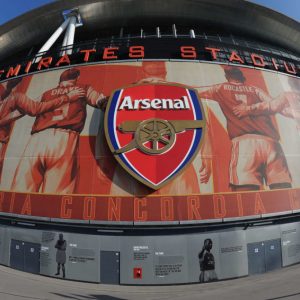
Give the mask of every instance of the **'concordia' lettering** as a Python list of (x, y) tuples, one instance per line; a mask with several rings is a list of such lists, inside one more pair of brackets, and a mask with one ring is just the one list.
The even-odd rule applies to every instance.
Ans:
[(125, 96), (118, 109), (119, 110), (125, 110), (123, 109), (132, 110), (140, 110), (138, 109), (144, 110), (148, 109), (167, 110), (173, 109), (180, 110), (185, 110), (190, 109), (190, 106), (189, 101), (187, 96), (182, 96), (182, 98), (180, 99), (161, 99), (157, 98), (151, 99), (138, 99), (132, 100), (130, 96)]

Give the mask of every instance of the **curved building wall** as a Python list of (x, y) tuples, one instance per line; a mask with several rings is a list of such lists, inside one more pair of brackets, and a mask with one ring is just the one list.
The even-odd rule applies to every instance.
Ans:
[[(182, 18), (173, 2), (159, 8), (153, 4), (150, 10), (146, 1), (115, 1), (104, 9), (103, 2), (92, 0), (78, 7), (84, 25), (76, 31), (81, 40), (66, 48), (53, 48), (36, 58), (34, 49), (62, 22), (59, 11), (69, 8), (69, 1), (60, 1), (48, 6), (47, 12), (42, 8), (35, 13), (43, 12), (43, 17), (33, 17), (34, 12), (19, 18), (3, 27), (3, 47), (0, 72), (0, 94), (4, 99), (0, 105), (0, 263), (27, 272), (76, 280), (116, 284), (172, 284), (216, 281), (270, 271), (299, 262), (300, 163), (299, 108), (300, 95), (297, 38), (297, 24), (283, 16), (242, 1), (227, 4), (229, 10), (218, 0), (212, 9), (205, 1), (195, 1), (195, 7), (206, 6), (200, 15), (186, 4), (183, 28), (168, 25)], [(202, 26), (204, 20), (212, 20), (216, 27)], [(6, 89), (14, 85), (11, 95), (5, 98)], [(138, 10), (145, 17), (142, 21), (135, 16)], [(18, 47), (10, 41), (20, 36)], [(223, 15), (218, 24), (214, 13)], [(108, 22), (98, 22), (103, 13)], [(265, 13), (271, 18), (269, 23), (263, 17)], [(154, 30), (154, 20), (161, 27)], [(111, 28), (103, 34), (104, 25)], [(129, 4), (133, 9), (121, 9)], [(123, 11), (130, 11), (131, 15), (125, 16)], [(260, 44), (261, 39), (270, 44)]]
[[(97, 64), (73, 67), (81, 72), (75, 85), (67, 86), (63, 80), (59, 86), (60, 76), (66, 73), (64, 68), (22, 77), (22, 81), (16, 86), (12, 95), (2, 103), (1, 151), (2, 163), (1, 183), (2, 197), (1, 212), (50, 220), (65, 219), (88, 223), (98, 222), (122, 224), (140, 224), (156, 222), (168, 223), (201, 222), (208, 220), (225, 221), (235, 218), (264, 217), (269, 215), (295, 212), (300, 208), (298, 198), (300, 182), (299, 167), (299, 79), (279, 73), (238, 66), (181, 61), (176, 62), (156, 61), (130, 61), (108, 64)], [(194, 107), (170, 106), (154, 106), (147, 110), (146, 104), (134, 104), (134, 100), (159, 97), (146, 89), (152, 86), (165, 86), (166, 90), (160, 96), (167, 99), (177, 85), (194, 91), (202, 111), (204, 123), (203, 128), (189, 129), (184, 128), (174, 133), (174, 145), (167, 151), (163, 151), (157, 156), (144, 152), (136, 145), (128, 152), (117, 155), (107, 146), (104, 127), (109, 127), (105, 122), (103, 109), (97, 108), (97, 101), (103, 96), (111, 96), (106, 113), (110, 113), (116, 91), (128, 91), (132, 103), (127, 102), (117, 112), (116, 129), (123, 119), (134, 119), (141, 122), (154, 117), (173, 120)], [(75, 86), (85, 89), (86, 96), (69, 103), (63, 96), (71, 91)], [(127, 133), (117, 129), (120, 149), (134, 140), (134, 130)], [(190, 164), (183, 159), (195, 143), (197, 131), (201, 139), (201, 147), (194, 150), (194, 156)], [(231, 82), (225, 75), (225, 70), (242, 75), (244, 83)], [(147, 182), (153, 180), (169, 181), (159, 189), (149, 188)], [(135, 171), (128, 170), (125, 163), (118, 163), (113, 156), (122, 156), (123, 160), (132, 164)], [(235, 191), (233, 186), (243, 186), (243, 190)], [(168, 179), (174, 170), (180, 174)], [(131, 92), (131, 85), (141, 88)], [(137, 172), (143, 176), (146, 180), (140, 180)], [(154, 146), (143, 144), (150, 150)]]
[[(63, 276), (62, 269), (57, 275), (57, 262), (64, 263), (65, 271), (65, 278), (69, 279), (110, 284), (158, 284), (200, 283), (234, 278), (271, 271), (300, 262), (299, 245), (299, 223), (295, 223), (247, 228), (234, 228), (203, 233), (189, 232), (173, 234), (169, 233), (146, 233), (142, 235), (131, 235), (123, 232), (87, 234), (65, 230), (60, 231), (48, 229), (40, 230), (29, 228), (0, 225), (0, 263), (23, 271), (60, 278)], [(65, 242), (64, 250), (60, 250), (66, 256), (62, 259), (56, 246), (59, 239), (61, 233)], [(211, 242), (210, 250), (203, 251), (205, 244)]]

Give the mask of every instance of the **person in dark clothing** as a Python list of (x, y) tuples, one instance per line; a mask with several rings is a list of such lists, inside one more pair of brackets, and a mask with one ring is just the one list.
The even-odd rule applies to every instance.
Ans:
[(63, 278), (65, 278), (65, 271), (66, 253), (66, 249), (67, 245), (66, 240), (63, 239), (63, 233), (59, 234), (59, 238), (56, 243), (55, 247), (57, 250), (56, 255), (57, 269), (57, 273), (54, 275), (60, 275), (60, 268), (62, 267)]
[(200, 269), (201, 271), (199, 279), (200, 283), (215, 281), (218, 279), (215, 270), (215, 262), (213, 254), (211, 253), (212, 245), (213, 244), (211, 239), (205, 239), (203, 247), (198, 257), (199, 257)]

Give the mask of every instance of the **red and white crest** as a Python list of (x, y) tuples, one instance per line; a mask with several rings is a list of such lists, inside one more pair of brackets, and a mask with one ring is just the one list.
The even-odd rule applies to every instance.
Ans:
[(193, 157), (197, 154), (204, 131), (205, 124), (203, 111), (195, 91), (183, 86), (168, 84), (142, 84), (128, 87), (114, 92), (107, 106), (105, 118), (105, 127), (106, 137), (110, 148), (119, 163), (135, 178), (146, 185), (154, 189), (158, 189), (176, 176), (192, 161)]

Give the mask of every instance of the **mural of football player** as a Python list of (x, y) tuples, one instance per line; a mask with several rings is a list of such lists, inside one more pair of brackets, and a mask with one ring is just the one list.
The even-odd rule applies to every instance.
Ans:
[[(5, 84), (0, 84), (0, 112), (2, 112), (3, 102), (12, 92), (15, 87), (20, 83), (22, 79), (21, 78), (19, 79), (15, 79), (8, 81), (5, 86)], [(3, 152), (2, 150), (4, 145), (7, 143), (9, 136), (10, 129), (11, 129), (9, 125), (3, 126), (4, 125), (0, 126), (0, 156), (1, 162), (3, 161)], [(1, 164), (0, 162), (0, 173), (1, 175), (2, 163)], [(0, 114), (0, 120), (2, 120), (2, 116)]]
[[(5, 126), (0, 126), (0, 183), (1, 181), (1, 175), (3, 167), (3, 163), (5, 151), (5, 145), (7, 144), (11, 128), (10, 124)], [(15, 79), (8, 81), (5, 86), (5, 84), (0, 84), (0, 105), (2, 106), (4, 99), (8, 97), (11, 93), (14, 88), (20, 83), (22, 79), (21, 78), (19, 79)], [(0, 119), (1, 121), (1, 116)]]
[(246, 84), (246, 79), (240, 68), (227, 66), (224, 70), (227, 82), (220, 84), (214, 85), (207, 89), (199, 88), (199, 96), (203, 99), (208, 99), (217, 101), (227, 121), (227, 131), (232, 143), (231, 158), (229, 170), (230, 186), (233, 191), (240, 191), (259, 190), (263, 184), (268, 185), (270, 189), (285, 188), (291, 187), (291, 177), (283, 151), (279, 142), (279, 134), (273, 123), (270, 115), (260, 114), (254, 116), (241, 118), (236, 113), (236, 107), (240, 105), (253, 105), (272, 102), (272, 98), (259, 88), (252, 86)]
[(213, 244), (211, 239), (205, 239), (202, 250), (201, 251), (198, 256), (199, 259), (200, 269), (201, 272), (199, 278), (200, 283), (209, 282), (218, 280), (215, 270), (215, 260), (213, 255), (211, 252)]
[[(2, 145), (8, 143), (11, 129), (13, 122), (22, 117), (26, 114), (33, 117), (46, 112), (57, 108), (66, 103), (74, 101), (83, 96), (85, 93), (83, 89), (78, 88), (71, 91), (65, 95), (59, 96), (48, 102), (41, 102), (35, 101), (26, 96), (25, 94), (12, 91), (8, 94), (4, 100), (0, 102), (0, 140)], [(0, 179), (1, 177), (4, 158), (4, 150), (1, 154), (0, 165)], [(19, 84), (20, 80), (17, 81)]]
[(36, 118), (32, 128), (31, 135), (15, 174), (12, 185), (12, 189), (16, 191), (38, 192), (49, 193), (73, 193), (76, 189), (77, 179), (79, 172), (78, 156), (79, 142), (79, 136), (84, 126), (86, 118), (86, 106), (89, 105), (96, 108), (104, 109), (108, 100), (103, 94), (96, 91), (89, 85), (82, 85), (77, 82), (80, 75), (80, 69), (72, 68), (61, 73), (57, 87), (47, 91), (42, 95), (41, 102), (47, 103), (57, 97), (65, 95), (76, 89), (80, 88), (84, 90), (84, 96), (79, 98), (75, 101), (66, 103), (58, 108), (38, 115)]
[(286, 91), (282, 93), (276, 98), (271, 101), (254, 104), (251, 105), (241, 104), (237, 106), (233, 109), (234, 113), (240, 118), (248, 116), (252, 116), (264, 114), (269, 114), (280, 113), (287, 117), (296, 119), (298, 131), (300, 128), (300, 87), (299, 80), (293, 77), (289, 77), (288, 81), (291, 89), (291, 91)]
[(298, 79), (294, 77), (289, 77), (289, 80), (288, 80), (291, 90), (290, 92), (285, 92), (284, 95), (288, 102), (291, 109), (291, 114), (293, 118), (297, 121), (297, 128), (300, 133), (300, 84), (299, 79)]

